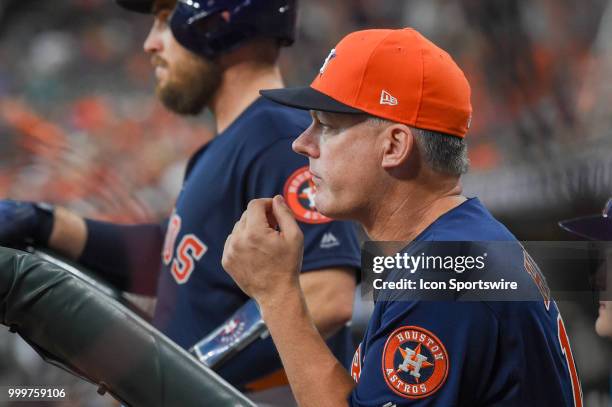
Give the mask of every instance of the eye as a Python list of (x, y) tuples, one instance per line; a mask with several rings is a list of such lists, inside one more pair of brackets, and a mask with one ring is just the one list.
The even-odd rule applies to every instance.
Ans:
[(319, 118), (317, 118), (317, 121), (322, 128), (326, 129), (330, 129), (334, 128), (334, 125), (332, 123), (325, 121), (327, 120), (322, 120)]
[(330, 132), (336, 129), (336, 128), (332, 123), (322, 120), (321, 119), (320, 115), (315, 114), (311, 114), (313, 119), (313, 124), (318, 127), (324, 132)]

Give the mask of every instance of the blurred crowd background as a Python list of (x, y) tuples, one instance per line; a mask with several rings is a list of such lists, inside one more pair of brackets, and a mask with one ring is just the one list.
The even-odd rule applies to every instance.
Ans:
[[(288, 86), (310, 83), (331, 48), (346, 32), (369, 27), (415, 27), (452, 54), (471, 81), (474, 117), (468, 138), (472, 173), (466, 180), (467, 193), (477, 194), (522, 239), (570, 239), (555, 226), (559, 218), (597, 212), (612, 190), (612, 0), (301, 0), (298, 43), (282, 54), (282, 65)], [(153, 96), (154, 79), (148, 56), (141, 49), (152, 20), (147, 16), (124, 12), (109, 0), (0, 0), (0, 197), (49, 201), (75, 210), (85, 216), (122, 222), (156, 221), (169, 214), (179, 190), (185, 163), (191, 153), (214, 135), (209, 115), (188, 119), (169, 114)], [(564, 311), (579, 369), (582, 373), (587, 406), (605, 406), (612, 355), (609, 346), (592, 334), (596, 306), (567, 304)], [(42, 373), (27, 370), (28, 358), (1, 334), (0, 351), (11, 356), (0, 360), (0, 384), (40, 383)], [(77, 402), (73, 405), (95, 405), (105, 399)]]
[[(45, 199), (71, 207), (86, 215), (128, 222), (163, 217), (172, 206), (181, 172), (178, 168), (187, 156), (213, 133), (207, 115), (188, 121), (166, 112), (152, 95), (153, 79), (149, 58), (141, 49), (151, 21), (147, 16), (124, 12), (108, 0), (3, 0), (0, 5), (0, 195), (24, 199)], [(345, 34), (359, 28), (414, 26), (450, 52), (465, 70), (473, 89), (474, 116), (469, 138), (473, 176), (484, 174), (488, 177), (473, 184), (487, 184), (487, 180), (500, 179), (490, 173), (506, 169), (516, 177), (521, 167), (582, 160), (581, 152), (602, 151), (602, 146), (610, 147), (611, 101), (611, 60), (612, 16), (608, 0), (383, 0), (307, 0), (301, 5), (298, 43), (282, 55), (282, 64), (288, 85), (309, 83), (332, 46)], [(601, 202), (583, 203), (604, 195), (594, 186), (578, 204), (566, 195), (559, 214), (599, 207)], [(502, 187), (489, 193), (495, 211), (504, 212)], [(537, 196), (526, 194), (520, 202), (538, 201)]]

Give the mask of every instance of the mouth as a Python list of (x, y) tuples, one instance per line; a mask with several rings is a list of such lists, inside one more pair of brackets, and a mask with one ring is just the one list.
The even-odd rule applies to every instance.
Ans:
[(151, 58), (151, 64), (155, 69), (155, 73), (158, 78), (162, 75), (167, 71), (167, 63), (160, 57), (156, 55)]
[(159, 65), (158, 65), (156, 66), (155, 67), (155, 75), (158, 80), (164, 80), (167, 75), (167, 68), (163, 66)]

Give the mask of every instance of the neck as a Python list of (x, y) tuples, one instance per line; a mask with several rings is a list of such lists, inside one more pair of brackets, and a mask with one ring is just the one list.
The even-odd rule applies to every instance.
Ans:
[(283, 82), (278, 65), (263, 65), (248, 61), (235, 64), (225, 69), (220, 86), (212, 100), (209, 107), (215, 117), (217, 133), (221, 133), (250, 105), (259, 97), (259, 90), (264, 89), (284, 87)]
[(462, 190), (460, 182), (456, 180), (449, 184), (447, 188), (440, 190), (433, 191), (417, 186), (409, 186), (403, 185), (394, 191), (387, 191), (384, 199), (374, 204), (363, 224), (367, 234), (372, 240), (385, 241), (411, 241), (442, 215), (466, 201), (465, 197), (461, 195)]

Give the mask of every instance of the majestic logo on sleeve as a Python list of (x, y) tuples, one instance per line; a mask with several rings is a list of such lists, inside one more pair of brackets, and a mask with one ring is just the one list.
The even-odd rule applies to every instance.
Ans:
[(396, 394), (409, 399), (417, 399), (427, 397), (438, 391), (446, 380), (449, 368), (449, 361), (447, 352), (441, 341), (432, 333), (420, 327), (414, 326), (404, 326), (394, 331), (388, 338), (385, 344), (382, 357), (382, 369), (385, 382)]
[(340, 241), (330, 232), (326, 232), (321, 239), (319, 247), (323, 249), (327, 249), (335, 247), (340, 245)]
[(304, 222), (314, 224), (326, 223), (331, 221), (331, 219), (321, 214), (316, 210), (315, 201), (315, 187), (312, 181), (312, 175), (309, 171), (306, 165), (293, 173), (287, 180), (284, 187), (284, 198), (298, 220)]

